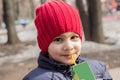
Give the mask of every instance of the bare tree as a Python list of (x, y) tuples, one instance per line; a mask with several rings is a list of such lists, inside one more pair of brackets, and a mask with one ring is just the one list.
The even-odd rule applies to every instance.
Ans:
[(41, 4), (45, 3), (47, 1), (45, 0), (41, 0)]
[(84, 8), (86, 7), (88, 7), (83, 4), (83, 0), (76, 0), (76, 5), (79, 11), (80, 16), (82, 21), (84, 33), (85, 35), (85, 40), (89, 40), (90, 42), (91, 38), (90, 35), (91, 37), (90, 32), (90, 26), (88, 17), (88, 13), (86, 9)]
[(31, 15), (33, 19), (35, 15), (34, 13), (35, 11), (34, 12), (35, 8), (33, 0), (29, 0), (31, 9)]
[(89, 18), (90, 24), (91, 30), (90, 28), (92, 40), (93, 41), (100, 43), (104, 43), (105, 40), (104, 39), (103, 29), (102, 24), (102, 17), (101, 4), (100, 0), (87, 0), (88, 2), (88, 8)]
[(11, 44), (13, 44), (19, 42), (19, 40), (17, 36), (17, 33), (15, 29), (14, 18), (15, 20), (14, 15), (14, 5), (12, 4), (14, 4), (13, 0), (2, 0), (3, 4), (4, 20), (6, 24), (7, 31), (8, 37), (8, 42), (6, 43)]
[[(56, 1), (54, 0), (41, 0), (41, 4), (45, 3), (47, 1)], [(64, 1), (65, 3), (65, 0), (55, 0), (58, 1)]]
[(15, 20), (17, 20), (19, 16), (20, 10), (19, 12), (20, 8), (19, 10), (20, 4), (20, 0), (14, 0), (14, 4), (15, 8), (14, 6), (15, 10), (14, 8), (15, 12)]
[[(1, 28), (2, 20), (2, 18), (0, 17), (0, 28)], [(1, 12), (0, 11), (0, 15), (1, 16)]]
[[(3, 19), (2, 19), (3, 15), (2, 15), (2, 11), (0, 11), (0, 28), (1, 28), (1, 25), (3, 21)], [(0, 1), (0, 7), (2, 6), (1, 1)], [(2, 9), (0, 8), (0, 9)]]

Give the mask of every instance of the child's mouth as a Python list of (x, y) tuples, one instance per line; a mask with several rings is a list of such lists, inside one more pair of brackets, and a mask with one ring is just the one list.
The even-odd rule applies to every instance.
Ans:
[(66, 55), (67, 58), (71, 59), (72, 58), (71, 53), (70, 55)]
[(72, 58), (72, 54), (65, 54), (67, 55), (62, 55), (65, 57), (69, 59), (71, 59)]

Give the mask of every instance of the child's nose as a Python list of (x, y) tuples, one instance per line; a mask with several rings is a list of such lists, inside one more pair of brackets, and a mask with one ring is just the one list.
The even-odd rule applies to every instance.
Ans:
[(66, 51), (67, 51), (70, 50), (68, 51), (73, 50), (73, 46), (72, 42), (68, 41), (67, 40), (64, 44), (63, 50), (64, 49)]

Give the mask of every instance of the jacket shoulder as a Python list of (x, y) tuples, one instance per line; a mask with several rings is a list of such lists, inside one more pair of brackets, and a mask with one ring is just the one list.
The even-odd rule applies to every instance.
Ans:
[(44, 80), (51, 80), (52, 72), (53, 71), (49, 71), (45, 69), (39, 68), (35, 68), (35, 69), (28, 73), (23, 79), (24, 80), (41, 80), (39, 79)]
[(97, 70), (98, 72), (98, 70), (103, 71), (105, 71), (103, 70), (107, 67), (106, 66), (104, 62), (92, 59), (84, 58), (80, 58), (83, 60), (87, 62), (88, 62), (89, 66), (91, 67), (93, 71)]

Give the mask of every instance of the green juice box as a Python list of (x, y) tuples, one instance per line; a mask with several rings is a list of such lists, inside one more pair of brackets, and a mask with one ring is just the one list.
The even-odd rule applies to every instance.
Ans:
[(74, 80), (96, 80), (93, 73), (90, 68), (87, 62), (83, 62), (72, 66), (72, 71)]

